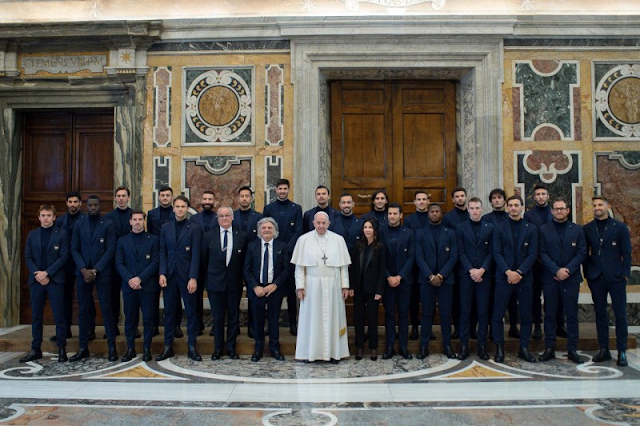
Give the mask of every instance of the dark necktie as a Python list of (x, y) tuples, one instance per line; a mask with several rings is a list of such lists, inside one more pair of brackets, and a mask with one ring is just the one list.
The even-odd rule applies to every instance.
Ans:
[(223, 242), (223, 246), (222, 251), (226, 254), (228, 246), (228, 232), (226, 229), (224, 232)]
[(263, 284), (268, 284), (269, 268), (269, 244), (265, 242), (264, 246), (265, 248), (263, 260), (262, 281)]

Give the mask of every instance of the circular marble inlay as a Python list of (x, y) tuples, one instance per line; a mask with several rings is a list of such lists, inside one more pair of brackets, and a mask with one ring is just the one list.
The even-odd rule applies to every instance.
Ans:
[(232, 122), (236, 117), (238, 113), (239, 101), (235, 93), (227, 87), (223, 86), (211, 86), (203, 92), (198, 101), (198, 109), (203, 119), (209, 124), (213, 126), (225, 126)]
[(628, 77), (619, 80), (610, 88), (609, 97), (609, 106), (614, 116), (619, 120), (625, 123), (632, 124), (640, 123), (640, 78), (634, 77)]

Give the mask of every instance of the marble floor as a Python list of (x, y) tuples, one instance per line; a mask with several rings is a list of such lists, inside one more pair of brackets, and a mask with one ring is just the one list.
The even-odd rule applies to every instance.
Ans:
[(336, 425), (605, 425), (640, 424), (640, 349), (628, 351), (629, 367), (617, 367), (614, 361), (595, 364), (590, 361), (595, 352), (580, 352), (586, 363), (578, 365), (568, 361), (561, 351), (557, 359), (543, 364), (528, 364), (509, 353), (504, 364), (480, 360), (473, 355), (465, 361), (451, 360), (436, 353), (424, 360), (405, 360), (397, 356), (391, 360), (347, 359), (335, 365), (325, 362), (303, 363), (290, 358), (282, 363), (267, 357), (254, 364), (246, 354), (239, 360), (212, 361), (203, 352), (204, 362), (194, 362), (182, 355), (160, 362), (143, 362), (140, 355), (132, 361), (111, 363), (104, 356), (94, 355), (80, 363), (57, 363), (57, 354), (47, 353), (39, 361), (21, 364), (17, 361), (24, 353), (0, 352), (0, 425)]

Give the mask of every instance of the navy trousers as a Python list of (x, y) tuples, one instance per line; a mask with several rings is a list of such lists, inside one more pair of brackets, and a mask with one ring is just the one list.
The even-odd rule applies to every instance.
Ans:
[(474, 298), (476, 302), (478, 321), (478, 344), (486, 344), (488, 334), (489, 314), (489, 305), (492, 287), (491, 280), (486, 276), (489, 274), (484, 274), (484, 278), (482, 282), (476, 283), (469, 277), (460, 275), (460, 338), (463, 345), (468, 345), (471, 327), (475, 327), (475, 321), (472, 321), (472, 311)]
[(385, 311), (385, 325), (386, 347), (394, 347), (396, 328), (396, 313), (397, 315), (398, 332), (400, 348), (406, 348), (408, 344), (408, 337), (409, 317), (410, 301), (413, 296), (413, 287), (420, 284), (410, 285), (406, 283), (402, 282), (399, 286), (395, 287), (386, 286), (383, 296), (383, 304)]
[(494, 309), (492, 316), (492, 330), (495, 344), (504, 344), (504, 324), (503, 319), (509, 304), (509, 300), (514, 292), (518, 300), (521, 324), (520, 335), (520, 346), (523, 348), (528, 348), (532, 332), (532, 283), (527, 283), (509, 284), (504, 280), (497, 280), (496, 284)]
[[(280, 352), (279, 335), (279, 318), (281, 310), (281, 306), (284, 293), (276, 290), (276, 292), (268, 296), (258, 298), (257, 296), (249, 298), (249, 309), (253, 311), (252, 315), (253, 323), (250, 323), (254, 330), (255, 340), (255, 352), (263, 353), (265, 344), (265, 336), (264, 329), (266, 316), (268, 319), (269, 349), (272, 352)], [(247, 291), (251, 292), (254, 291), (250, 289)]]
[(214, 343), (214, 351), (221, 351), (225, 345), (224, 333), (225, 315), (227, 323), (227, 333), (226, 346), (228, 354), (236, 351), (236, 341), (239, 330), (239, 301), (238, 292), (243, 291), (239, 289), (237, 290), (213, 291), (208, 291), (211, 309), (213, 317)]
[(438, 302), (439, 311), (443, 341), (443, 347), (451, 346), (451, 313), (453, 294), (453, 285), (442, 284), (438, 288), (429, 284), (420, 284), (422, 311), (420, 341), (421, 347), (427, 347), (430, 341), (431, 331), (436, 304), (436, 297)]
[(578, 315), (578, 309), (579, 283), (566, 283), (559, 281), (552, 280), (543, 283), (544, 301), (544, 322), (545, 344), (547, 348), (554, 348), (556, 340), (556, 332), (557, 326), (562, 324), (557, 324), (558, 312), (560, 309), (562, 319), (566, 314), (567, 336), (567, 349), (576, 351), (579, 336)]
[(30, 285), (30, 295), (32, 311), (32, 340), (31, 349), (40, 350), (43, 338), (43, 315), (46, 299), (49, 298), (50, 303), (53, 313), (56, 326), (56, 331), (57, 345), (60, 347), (66, 347), (67, 330), (69, 326), (66, 322), (64, 315), (63, 299), (64, 297), (64, 284), (55, 283), (51, 282), (44, 286), (38, 283)]
[(167, 280), (167, 286), (163, 288), (165, 321), (164, 342), (165, 346), (172, 346), (175, 335), (175, 329), (177, 325), (177, 308), (181, 298), (184, 305), (184, 311), (187, 317), (187, 342), (189, 346), (195, 346), (197, 342), (197, 336), (199, 329), (196, 316), (196, 302), (197, 292), (189, 294), (187, 288), (187, 283), (179, 278), (171, 276)]
[(79, 349), (88, 349), (88, 338), (92, 325), (95, 324), (91, 306), (94, 304), (93, 293), (94, 284), (97, 291), (106, 334), (109, 348), (115, 348), (116, 324), (113, 316), (112, 303), (112, 276), (98, 274), (94, 282), (90, 283), (86, 283), (81, 275), (77, 277), (76, 282), (77, 297), (79, 305)]
[(138, 318), (139, 310), (142, 311), (144, 331), (143, 332), (143, 347), (150, 350), (152, 341), (154, 325), (153, 312), (154, 314), (154, 305), (157, 300), (157, 292), (146, 292), (143, 290), (135, 290), (131, 292), (122, 292), (123, 296), (125, 319), (125, 333), (128, 349), (135, 349), (135, 330), (138, 323)]
[(618, 351), (626, 351), (628, 334), (626, 285), (625, 281), (614, 282), (608, 281), (601, 277), (594, 280), (589, 280), (588, 284), (591, 291), (593, 301), (596, 314), (596, 323), (599, 347), (607, 350), (609, 346), (609, 336), (607, 303), (607, 295), (611, 295), (613, 313), (615, 317), (616, 337), (616, 345)]

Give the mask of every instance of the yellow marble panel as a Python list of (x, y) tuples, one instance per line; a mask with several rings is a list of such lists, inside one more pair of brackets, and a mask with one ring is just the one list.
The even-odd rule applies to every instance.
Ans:
[(102, 377), (109, 378), (120, 378), (124, 379), (131, 378), (136, 378), (159, 379), (167, 379), (169, 376), (158, 373), (150, 370), (141, 365), (136, 366), (136, 367), (122, 371), (110, 374), (104, 376)]

